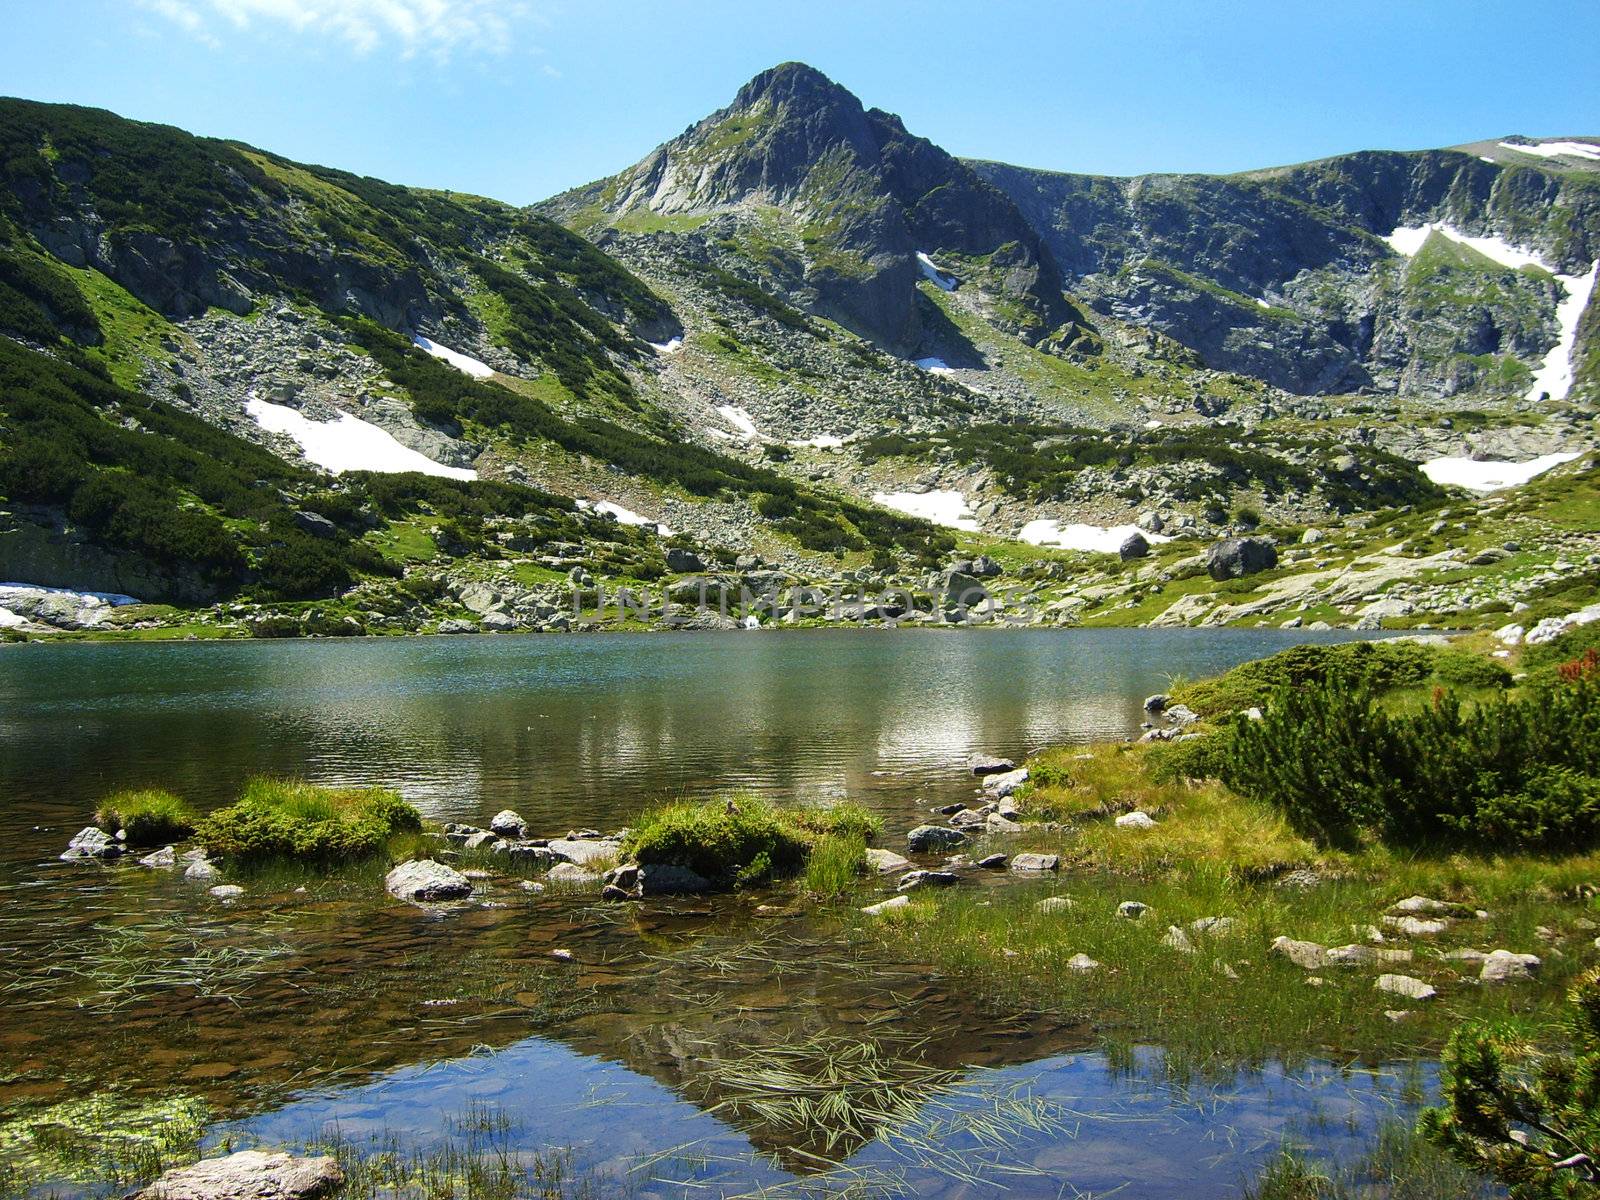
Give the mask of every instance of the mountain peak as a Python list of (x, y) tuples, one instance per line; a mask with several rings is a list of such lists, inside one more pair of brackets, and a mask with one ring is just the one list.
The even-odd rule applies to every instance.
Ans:
[(802, 106), (833, 103), (846, 98), (859, 108), (860, 104), (853, 94), (819, 70), (803, 62), (791, 61), (777, 65), (755, 76), (740, 89), (733, 103), (734, 109), (747, 109), (765, 100)]

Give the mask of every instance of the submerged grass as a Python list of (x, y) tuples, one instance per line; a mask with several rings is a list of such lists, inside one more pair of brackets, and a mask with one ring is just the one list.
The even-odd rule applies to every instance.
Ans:
[(1410, 1126), (1396, 1122), (1383, 1126), (1371, 1150), (1355, 1163), (1340, 1165), (1324, 1164), (1308, 1157), (1301, 1149), (1287, 1148), (1243, 1192), (1245, 1200), (1369, 1200), (1377, 1195), (1392, 1200), (1487, 1200), (1501, 1193), (1491, 1182), (1464, 1168), (1422, 1138)]
[[(1109, 1042), (1160, 1042), (1177, 1070), (1221, 1068), (1310, 1055), (1369, 1060), (1436, 1052), (1462, 1019), (1500, 1020), (1537, 1043), (1558, 1024), (1567, 985), (1599, 956), (1592, 943), (1600, 923), (1590, 896), (1600, 876), (1600, 853), (1554, 858), (1525, 854), (1424, 856), (1375, 847), (1353, 852), (1322, 851), (1296, 836), (1275, 813), (1214, 783), (1153, 782), (1143, 748), (1100, 747), (1044, 755), (1047, 783), (1019, 796), (1024, 810), (1066, 824), (1034, 827), (1006, 846), (1060, 852), (1066, 869), (1060, 878), (993, 889), (951, 889), (919, 894), (891, 920), (863, 918), (860, 925), (932, 962), (967, 976), (1001, 1004), (1039, 1007), (1085, 1023)], [(1488, 912), (1488, 918), (1460, 920), (1434, 937), (1404, 937), (1381, 921), (1391, 904), (1416, 893)], [(1409, 952), (1409, 960), (1306, 971), (1270, 950), (1279, 935), (1331, 947), (1358, 944)], [(1449, 949), (1535, 952), (1545, 960), (1536, 979), (1498, 987), (1477, 984), (1477, 964), (1444, 958)], [(1438, 999), (1420, 1004), (1374, 988), (1379, 973), (1409, 974), (1438, 988)], [(1154, 829), (1119, 829), (1112, 817), (1132, 807), (1153, 814)], [(1234, 924), (1219, 936), (1195, 932), (1189, 924), (1204, 917), (1229, 917)], [(1150, 906), (1140, 920), (1117, 915), (1124, 899)], [(1081, 953), (1101, 965), (1076, 971), (1071, 963)], [(1052, 895), (1071, 901), (1039, 907)]]

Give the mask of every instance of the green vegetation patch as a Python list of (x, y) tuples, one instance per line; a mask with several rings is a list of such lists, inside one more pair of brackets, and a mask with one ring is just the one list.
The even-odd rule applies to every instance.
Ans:
[(257, 778), (247, 783), (237, 803), (204, 816), (194, 834), (209, 854), (229, 862), (248, 865), (284, 860), (327, 866), (373, 857), (385, 851), (393, 835), (416, 832), (422, 827), (419, 813), (389, 789), (333, 789), (303, 782)]
[[(644, 813), (634, 824), (621, 849), (622, 858), (643, 864), (682, 866), (721, 886), (743, 886), (791, 876), (803, 871), (824, 838), (846, 839), (864, 846), (882, 828), (880, 819), (853, 802), (814, 808), (776, 806), (754, 795), (743, 794), (722, 800), (671, 803)], [(835, 870), (842, 852), (840, 846), (830, 842), (825, 851)]]
[(197, 816), (189, 804), (170, 792), (159, 789), (124, 790), (107, 797), (95, 811), (95, 824), (113, 834), (120, 830), (125, 834), (128, 845), (139, 848), (160, 846), (184, 839), (194, 832)]

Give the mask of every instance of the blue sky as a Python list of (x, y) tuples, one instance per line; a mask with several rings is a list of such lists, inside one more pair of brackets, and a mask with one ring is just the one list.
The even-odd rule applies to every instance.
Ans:
[(1127, 174), (1163, 170), (1243, 170), (1364, 148), (1422, 148), (1514, 133), (1542, 136), (1600, 135), (1600, 73), (1587, 58), (1600, 39), (1600, 4), (1475, 0), (1274, 0), (1270, 3), (1180, 0), (925, 0), (921, 3), (818, 0), (656, 0), (12, 0), (0, 53), (0, 93), (100, 106), (403, 183), (452, 188), (524, 204), (620, 169), (729, 99), (745, 79), (780, 60), (805, 60), (954, 153), (1072, 171)]

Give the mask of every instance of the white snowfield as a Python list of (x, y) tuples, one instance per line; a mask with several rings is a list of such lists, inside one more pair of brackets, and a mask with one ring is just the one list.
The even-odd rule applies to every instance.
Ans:
[(831, 435), (819, 435), (811, 438), (791, 441), (789, 445), (799, 448), (812, 448), (824, 450), (833, 450), (841, 448), (845, 443), (845, 439), (839, 436)]
[(1567, 453), (1553, 453), (1520, 463), (1504, 461), (1481, 461), (1459, 457), (1441, 458), (1421, 464), (1421, 472), (1436, 484), (1457, 486), (1480, 492), (1489, 492), (1520, 485), (1549, 470), (1580, 457), (1579, 452)]
[(1581, 275), (1562, 275), (1537, 253), (1521, 249), (1496, 236), (1483, 237), (1468, 235), (1442, 222), (1434, 222), (1419, 226), (1398, 228), (1383, 239), (1399, 254), (1410, 258), (1417, 253), (1430, 235), (1435, 232), (1470, 248), (1511, 269), (1534, 265), (1552, 273), (1564, 289), (1565, 297), (1557, 306), (1558, 338), (1535, 373), (1526, 398), (1537, 402), (1544, 394), (1555, 400), (1566, 399), (1573, 382), (1571, 358), (1579, 321), (1592, 295), (1600, 269), (1600, 259)]
[(914, 360), (914, 365), (931, 373), (945, 375), (954, 374), (953, 369), (943, 359), (936, 357), (927, 357)]
[(578, 498), (575, 502), (579, 509), (592, 511), (611, 516), (623, 525), (654, 528), (660, 536), (671, 537), (674, 531), (666, 525), (655, 521), (611, 501), (593, 501)]
[(10, 581), (0, 583), (0, 628), (13, 628), (30, 624), (29, 619), (13, 609), (21, 607), (32, 613), (38, 601), (46, 597), (64, 597), (78, 609), (77, 619), (89, 626), (100, 624), (110, 609), (142, 603), (136, 598), (127, 594), (76, 591), (71, 589)]
[(1522, 144), (1503, 141), (1497, 144), (1503, 148), (1540, 157), (1570, 156), (1600, 162), (1600, 146), (1590, 143), (1571, 141), (1554, 141), (1535, 144)]
[(1132, 524), (1103, 527), (1082, 523), (1069, 523), (1064, 525), (1054, 519), (1037, 519), (1026, 524), (1018, 534), (1019, 540), (1030, 544), (1070, 550), (1115, 554), (1130, 535), (1137, 533), (1153, 544), (1170, 541), (1172, 537), (1145, 531)]
[(674, 336), (667, 341), (659, 343), (653, 342), (648, 343), (658, 354), (668, 356), (678, 353), (683, 347), (684, 343), (681, 336)]
[(413, 335), (413, 343), (431, 355), (442, 360), (459, 370), (477, 379), (485, 379), (494, 375), (494, 370), (483, 362), (437, 343), (420, 335)]
[(402, 445), (389, 432), (342, 411), (334, 421), (314, 422), (295, 409), (252, 398), (246, 402), (246, 411), (266, 431), (289, 435), (298, 443), (306, 459), (334, 474), (359, 470), (388, 473), (412, 472), (463, 480), (477, 479), (475, 470), (446, 466)]
[(724, 405), (716, 407), (715, 411), (746, 440), (751, 441), (758, 440), (761, 435), (751, 415), (743, 407), (735, 405)]
[(916, 258), (925, 276), (942, 290), (949, 291), (955, 290), (958, 281), (944, 273), (926, 253), (920, 251), (916, 253)]
[(873, 493), (873, 502), (890, 509), (927, 520), (940, 525), (965, 531), (976, 531), (978, 526), (964, 495), (956, 490), (917, 492)]

